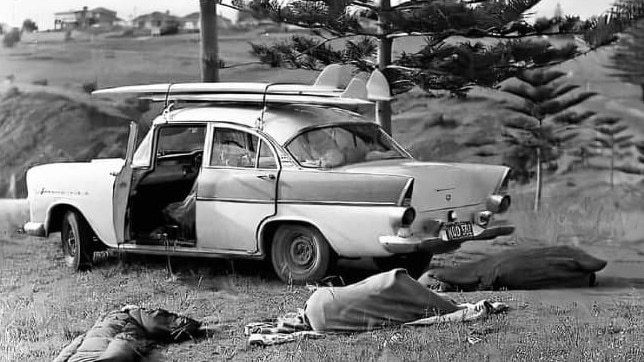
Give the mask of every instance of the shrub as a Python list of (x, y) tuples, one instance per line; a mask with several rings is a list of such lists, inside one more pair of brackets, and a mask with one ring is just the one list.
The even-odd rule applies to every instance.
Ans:
[(3, 99), (5, 99), (5, 100), (13, 97), (18, 96), (21, 94), (20, 90), (15, 86), (11, 86), (11, 87), (7, 89), (7, 90), (4, 94)]
[(42, 79), (35, 80), (31, 83), (35, 85), (47, 86), (48, 84), (48, 80), (43, 78), (44, 79)]
[(160, 34), (161, 36), (166, 35), (173, 35), (178, 33), (179, 31), (179, 26), (176, 24), (171, 24), (173, 25), (168, 25), (161, 27), (160, 32)]
[(95, 80), (93, 81), (84, 82), (82, 85), (82, 88), (84, 92), (90, 94), (95, 90), (97, 89), (97, 81)]
[(16, 28), (13, 28), (3, 36), (3, 46), (9, 48), (13, 47), (14, 45), (20, 41), (21, 35), (20, 31)]

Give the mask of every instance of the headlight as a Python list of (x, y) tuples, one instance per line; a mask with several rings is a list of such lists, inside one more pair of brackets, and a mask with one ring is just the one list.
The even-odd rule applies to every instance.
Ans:
[(505, 212), (509, 208), (511, 203), (511, 199), (509, 195), (489, 195), (487, 202), (487, 206), (486, 204), (488, 210), (494, 213), (501, 213)]

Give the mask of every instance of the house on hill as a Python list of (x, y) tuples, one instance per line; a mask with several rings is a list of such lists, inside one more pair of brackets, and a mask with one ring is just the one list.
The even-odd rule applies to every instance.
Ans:
[(85, 29), (91, 26), (112, 27), (123, 21), (116, 16), (116, 12), (102, 7), (98, 7), (91, 10), (84, 6), (82, 10), (72, 10), (64, 12), (58, 12), (54, 14), (54, 29), (70, 30), (73, 29)]
[(133, 26), (139, 29), (149, 29), (154, 37), (156, 35), (161, 35), (169, 29), (173, 29), (178, 30), (180, 26), (180, 18), (169, 13), (169, 11), (163, 12), (157, 12), (159, 11), (139, 16), (132, 20)]
[(111, 27), (119, 24), (124, 21), (116, 16), (116, 12), (102, 7), (98, 7), (90, 11), (93, 21), (93, 25), (97, 25), (103, 27)]
[[(195, 12), (180, 18), (180, 27), (184, 30), (190, 32), (196, 32), (200, 30), (200, 12)], [(217, 27), (220, 29), (230, 29), (233, 25), (231, 20), (218, 15), (217, 18)]]

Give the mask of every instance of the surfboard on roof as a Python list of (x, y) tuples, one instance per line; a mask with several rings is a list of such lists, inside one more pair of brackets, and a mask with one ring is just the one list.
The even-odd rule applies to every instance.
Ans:
[(368, 104), (376, 100), (387, 100), (391, 98), (388, 84), (384, 76), (378, 71), (373, 72), (368, 81), (355, 77), (344, 88), (342, 82), (347, 76), (348, 68), (335, 64), (326, 67), (317, 78), (313, 85), (300, 84), (223, 82), (213, 83), (173, 83), (127, 86), (103, 89), (94, 91), (92, 95), (110, 95), (127, 94), (154, 101), (218, 102), (263, 103), (297, 103), (339, 105), (355, 105)]

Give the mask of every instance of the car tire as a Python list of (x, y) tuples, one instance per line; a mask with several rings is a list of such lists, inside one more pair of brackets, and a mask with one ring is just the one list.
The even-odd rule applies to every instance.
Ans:
[(93, 257), (93, 232), (81, 214), (74, 211), (69, 211), (64, 215), (61, 233), (61, 239), (65, 262), (67, 266), (75, 270), (87, 270), (91, 268)]
[(412, 278), (418, 278), (426, 271), (432, 258), (433, 254), (421, 253), (408, 254), (396, 255), (388, 257), (381, 257), (373, 258), (378, 269), (384, 272), (397, 268), (404, 268)]
[(314, 282), (323, 278), (334, 262), (333, 252), (324, 236), (316, 229), (309, 226), (293, 224), (279, 226), (274, 235), (271, 250), (271, 257), (272, 265), (278, 277), (286, 283), (301, 284), (308, 282)]

